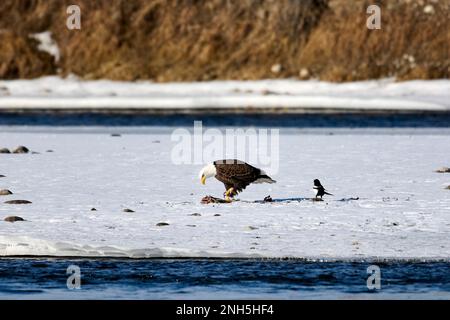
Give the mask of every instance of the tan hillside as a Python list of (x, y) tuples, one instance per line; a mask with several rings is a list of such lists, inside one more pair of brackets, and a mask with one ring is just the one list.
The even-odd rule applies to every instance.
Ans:
[[(382, 20), (381, 30), (369, 30), (366, 26), (366, 7), (374, 1), (342, 0), (246, 0), (241, 1), (219, 0), (198, 1), (194, 0), (101, 0), (97, 1), (87, 0), (70, 1), (62, 0), (2, 0), (0, 4), (0, 79), (29, 78), (58, 73), (65, 75), (72, 73), (88, 79), (106, 78), (121, 80), (151, 79), (157, 81), (189, 81), (223, 79), (251, 79), (296, 77), (306, 79), (310, 77), (333, 81), (347, 81), (395, 76), (400, 80), (448, 78), (450, 62), (449, 53), (449, 0), (392, 0), (380, 1)], [(51, 30), (61, 52), (61, 59), (57, 64), (50, 55), (37, 49), (38, 43), (28, 35)], [(81, 30), (66, 29), (66, 6), (76, 3), (81, 7)]]

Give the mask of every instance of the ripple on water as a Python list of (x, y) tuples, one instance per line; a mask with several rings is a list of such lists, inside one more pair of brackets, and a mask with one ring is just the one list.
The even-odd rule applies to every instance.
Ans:
[[(62, 299), (67, 298), (113, 298), (126, 299), (135, 298), (134, 292), (139, 292), (139, 297), (145, 299), (174, 298), (205, 299), (212, 298), (275, 298), (284, 299), (321, 298), (330, 299), (356, 297), (370, 298), (373, 292), (367, 289), (366, 282), (368, 277), (367, 268), (372, 262), (310, 262), (298, 260), (254, 260), (179, 259), (33, 259), (2, 258), (0, 262), (0, 277), (7, 280), (0, 285), (0, 297), (12, 298), (29, 297)], [(378, 262), (382, 275), (381, 281), (382, 290), (377, 291), (376, 298), (385, 297), (389, 298), (402, 297), (440, 299), (450, 299), (450, 262)], [(68, 276), (66, 272), (69, 265), (79, 265), (81, 272), (82, 290), (75, 292), (67, 289), (66, 284)]]

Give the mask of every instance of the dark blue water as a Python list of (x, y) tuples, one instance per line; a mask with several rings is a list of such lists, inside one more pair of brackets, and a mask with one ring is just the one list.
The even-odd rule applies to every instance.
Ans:
[[(33, 259), (1, 258), (0, 263), (0, 298), (15, 299), (167, 299), (359, 299), (395, 299), (399, 298), (430, 299), (450, 299), (450, 262), (400, 262), (378, 263), (348, 262), (307, 262), (299, 260), (216, 260), (202, 259), (188, 260), (154, 259), (140, 260), (97, 259)], [(372, 264), (379, 265), (381, 273), (381, 288), (369, 290), (367, 286), (367, 267)], [(80, 267), (81, 275), (81, 289), (68, 289), (66, 272), (69, 265), (76, 265)]]
[(335, 114), (253, 114), (231, 115), (205, 114), (191, 115), (187, 114), (155, 115), (143, 114), (138, 112), (131, 114), (76, 113), (72, 114), (38, 113), (29, 112), (25, 113), (0, 113), (0, 125), (55, 126), (173, 126), (192, 126), (193, 121), (202, 121), (204, 126), (249, 126), (272, 127), (305, 128), (320, 128), (325, 127), (348, 128), (368, 128), (372, 127), (381, 128), (450, 128), (450, 112), (391, 114), (365, 114), (357, 113)]

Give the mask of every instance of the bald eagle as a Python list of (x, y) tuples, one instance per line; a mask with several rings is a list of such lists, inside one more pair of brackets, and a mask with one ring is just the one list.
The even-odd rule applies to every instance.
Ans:
[(229, 159), (227, 160), (218, 160), (204, 167), (200, 172), (199, 177), (202, 184), (205, 184), (206, 179), (213, 176), (224, 184), (226, 191), (224, 194), (226, 199), (229, 200), (247, 187), (250, 183), (275, 183), (276, 181), (271, 178), (262, 170), (254, 167), (242, 161), (233, 159)]

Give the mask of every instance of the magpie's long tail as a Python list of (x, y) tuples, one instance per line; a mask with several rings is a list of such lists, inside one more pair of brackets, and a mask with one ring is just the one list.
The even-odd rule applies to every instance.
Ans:
[(334, 196), (334, 195), (325, 191), (323, 192), (328, 195)]

